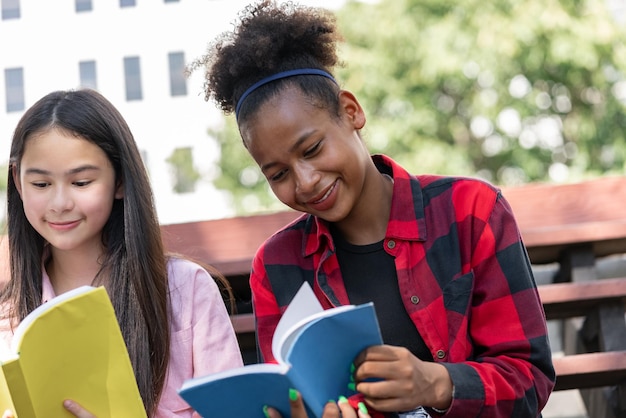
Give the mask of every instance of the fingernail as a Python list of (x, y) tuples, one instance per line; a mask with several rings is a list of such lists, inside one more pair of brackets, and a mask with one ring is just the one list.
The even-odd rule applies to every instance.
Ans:
[(360, 412), (364, 414), (368, 414), (368, 412), (367, 408), (363, 402), (359, 402), (358, 404), (358, 408)]
[(338, 401), (338, 403), (347, 403), (348, 401), (346, 397), (344, 396), (339, 396)]
[(289, 399), (292, 401), (296, 401), (298, 398), (298, 394), (297, 390), (290, 388), (289, 391)]
[(268, 410), (268, 406), (266, 405), (264, 406), (263, 407), (263, 411), (264, 415), (266, 418), (270, 418), (269, 412)]
[(355, 385), (356, 386), (354, 382), (350, 382), (349, 384), (348, 382), (348, 389), (352, 390), (353, 391), (357, 390), (355, 389)]

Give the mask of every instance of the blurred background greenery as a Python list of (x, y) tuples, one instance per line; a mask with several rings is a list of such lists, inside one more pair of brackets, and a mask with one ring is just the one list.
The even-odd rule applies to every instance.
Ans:
[[(611, 14), (604, 0), (499, 0), (488, 2), (476, 0), (381, 0), (375, 3), (349, 1), (337, 11), (338, 24), (345, 41), (340, 47), (340, 56), (344, 64), (336, 73), (342, 87), (354, 92), (365, 109), (368, 120), (362, 135), (372, 153), (386, 153), (412, 172), (475, 176), (505, 187), (532, 182), (568, 182), (612, 174), (624, 174), (626, 160), (626, 26)], [(216, 187), (230, 191), (238, 214), (286, 209), (271, 193), (257, 166), (242, 146), (233, 116), (228, 116), (223, 129), (209, 133), (218, 139), (221, 147), (220, 174), (215, 182)]]
[[(355, 93), (367, 114), (367, 123), (362, 135), (372, 153), (386, 153), (415, 174), (424, 173), (475, 176), (504, 187), (533, 182), (569, 182), (613, 174), (623, 175), (626, 165), (626, 23), (608, 8), (612, 0), (393, 0), (364, 1), (348, 0), (335, 11), (344, 40), (339, 51), (343, 66), (337, 69), (336, 75), (342, 87)], [(235, 213), (241, 215), (286, 209), (284, 205), (274, 197), (260, 171), (242, 145), (234, 118), (231, 114), (222, 126), (207, 133), (218, 141), (221, 153), (215, 186), (230, 193)], [(177, 193), (193, 192), (198, 181), (206, 181), (195, 168), (190, 150), (183, 149), (167, 158), (175, 178), (174, 188)], [(0, 194), (7, 189), (4, 177), (0, 182)]]

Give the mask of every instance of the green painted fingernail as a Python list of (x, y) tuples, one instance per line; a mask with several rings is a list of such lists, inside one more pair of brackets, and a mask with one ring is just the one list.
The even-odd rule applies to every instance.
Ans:
[(363, 402), (359, 402), (358, 405), (358, 407), (359, 411), (365, 414), (368, 414), (368, 412), (367, 408)]
[(346, 397), (344, 396), (339, 396), (338, 401), (338, 403), (347, 403), (348, 401)]
[(349, 384), (348, 382), (348, 388), (353, 391), (357, 390), (355, 388), (356, 384), (354, 382), (350, 382)]
[(263, 407), (263, 411), (264, 415), (266, 418), (270, 418), (269, 412), (268, 410), (268, 406), (266, 405), (264, 406)]
[(350, 369), (351, 374), (355, 372), (354, 371), (356, 370), (356, 368), (353, 362), (352, 364), (351, 362)]
[(296, 401), (298, 398), (298, 394), (297, 390), (289, 388), (289, 399), (292, 401)]

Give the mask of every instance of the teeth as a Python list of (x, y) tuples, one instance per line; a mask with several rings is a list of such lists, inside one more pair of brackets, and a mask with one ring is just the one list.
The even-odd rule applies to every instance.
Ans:
[(335, 184), (333, 184), (333, 185), (325, 194), (322, 198), (314, 202), (316, 204), (321, 202), (325, 200), (330, 195), (333, 190), (335, 186)]

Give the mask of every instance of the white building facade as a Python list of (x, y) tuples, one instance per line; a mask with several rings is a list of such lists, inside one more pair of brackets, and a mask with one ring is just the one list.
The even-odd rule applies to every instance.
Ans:
[[(7, 164), (13, 130), (24, 111), (44, 95), (54, 90), (90, 87), (99, 91), (117, 107), (130, 125), (150, 173), (161, 223), (175, 223), (232, 216), (227, 194), (216, 190), (211, 184), (219, 149), (208, 133), (208, 129), (222, 123), (221, 114), (213, 104), (205, 101), (202, 87), (204, 74), (199, 70), (186, 79), (183, 74), (184, 66), (205, 52), (207, 44), (219, 33), (230, 28), (244, 2), (234, 0), (0, 0), (2, 6), (0, 24), (0, 164)], [(173, 191), (174, 179), (167, 158), (179, 148), (191, 149), (195, 168), (203, 175), (194, 192), (178, 194)]]

